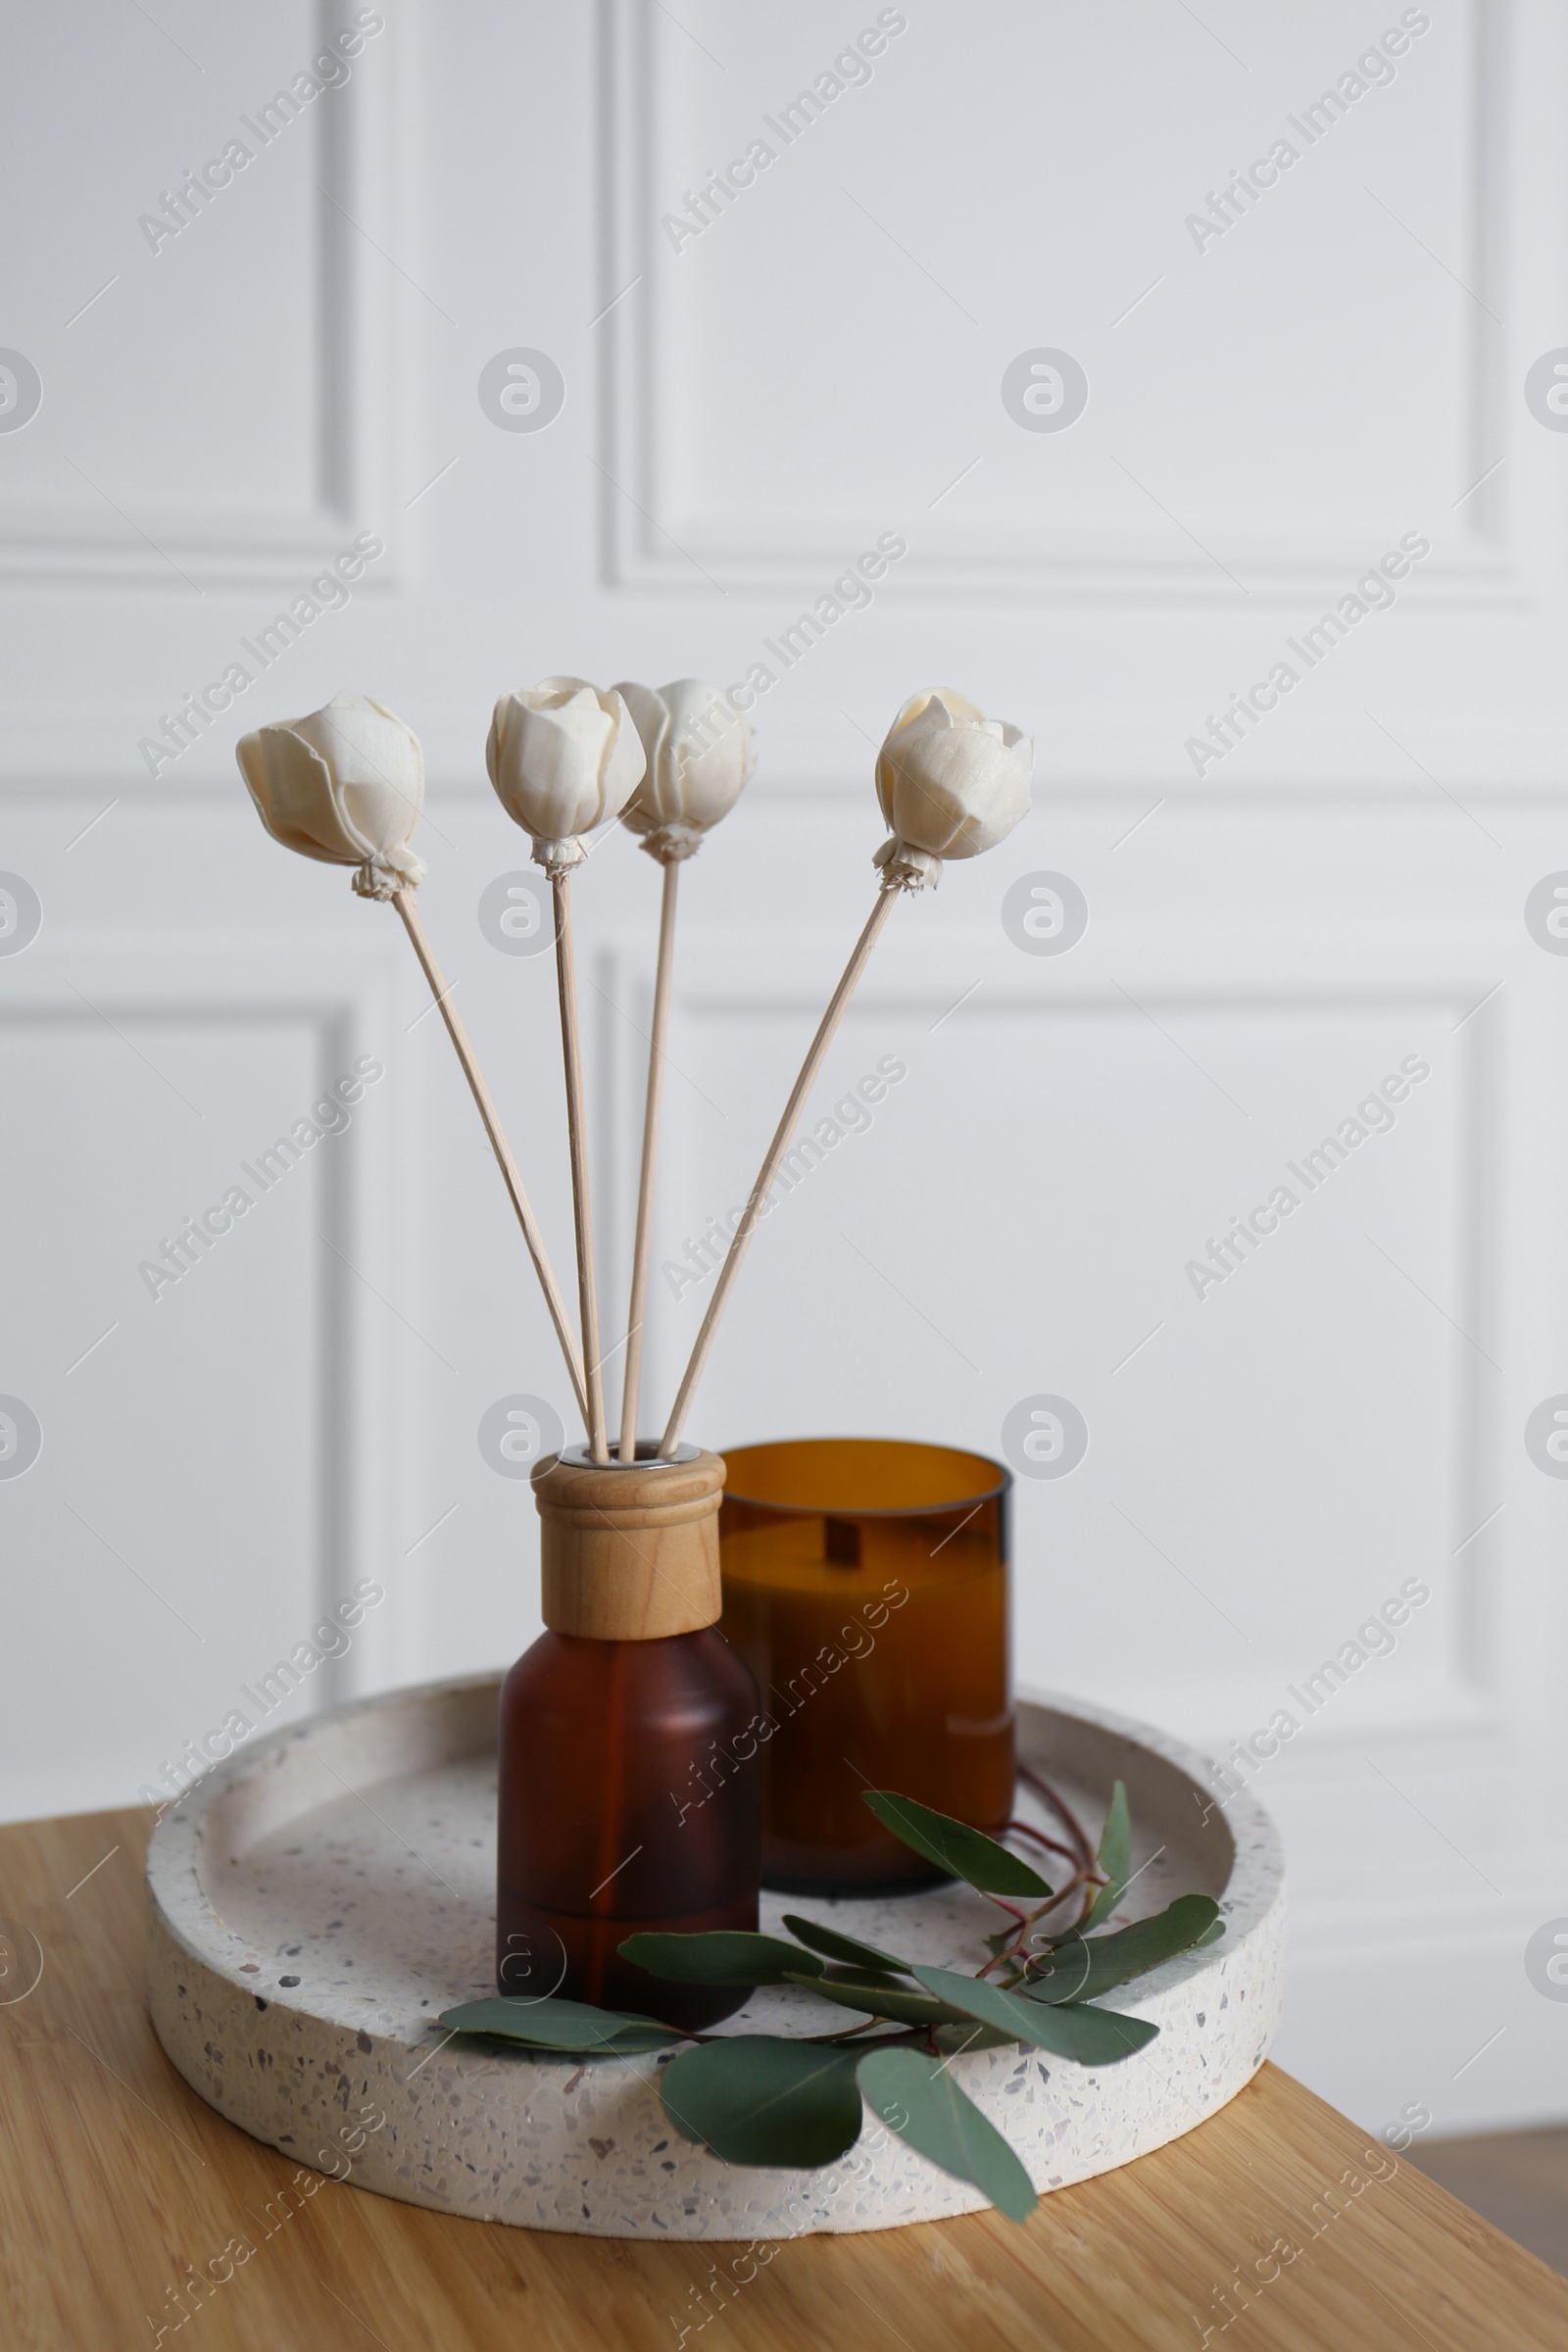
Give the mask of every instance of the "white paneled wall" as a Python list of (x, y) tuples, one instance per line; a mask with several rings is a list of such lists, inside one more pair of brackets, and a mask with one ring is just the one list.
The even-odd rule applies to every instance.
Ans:
[[(1568, 964), (1524, 918), (1531, 889), (1568, 863), (1560, 765), (1567, 440), (1528, 373), (1568, 339), (1563, 298), (1565, 24), (1544, 0), (1290, 13), (1246, 0), (1123, 5), (657, 6), (211, 10), (169, 0), (12, 27), (0, 184), (12, 235), (0, 405), (0, 910), (3, 1221), (0, 1391), (37, 1418), (38, 1459), (0, 1485), (2, 1810), (13, 1815), (128, 1801), (295, 1654), (289, 1709), (515, 1655), (536, 1625), (529, 1491), (485, 1460), (477, 1427), (498, 1398), (567, 1396), (488, 1147), (394, 916), (262, 837), (233, 770), (236, 733), (357, 686), (406, 714), (428, 747), (425, 914), (563, 1267), (570, 1231), (551, 958), (499, 953), (478, 923), (481, 894), (527, 859), (482, 778), (492, 698), (545, 673), (753, 680), (761, 764), (746, 802), (685, 876), (647, 1394), (667, 1398), (707, 1293), (678, 1270), (707, 1220), (742, 1199), (813, 1019), (871, 901), (871, 751), (906, 691), (948, 678), (1037, 736), (1038, 807), (1003, 851), (899, 909), (835, 1048), (812, 1124), (867, 1071), (898, 1069), (868, 1124), (848, 1118), (760, 1238), (697, 1405), (707, 1441), (863, 1429), (998, 1449), (1022, 1399), (1066, 1396), (1090, 1432), (1071, 1476), (1017, 1486), (1017, 1651), (1021, 1681), (1116, 1704), (1224, 1751), (1275, 1725), (1252, 1771), (1290, 1845), (1296, 1944), (1284, 2059), (1374, 2129), (1418, 2100), (1443, 2130), (1561, 2113), (1560, 2013), (1526, 1974), (1530, 1936), (1568, 1910), (1563, 1735), (1565, 1486), (1525, 1449), (1528, 1416), (1567, 1387)], [(624, 1298), (658, 890), (654, 870), (623, 836), (603, 842), (577, 888), (604, 1291)], [(500, 430), (480, 376), (519, 351), (554, 363), (564, 403), (542, 430)], [(1041, 874), (1068, 877), (1089, 914), (1068, 953), (1029, 953), (1003, 902)], [(1064, 430), (1032, 430), (1011, 386), (1048, 351), (1083, 371), (1088, 405)], [(156, 1297), (140, 1268), (237, 1185), (249, 1206)], [(1283, 1185), (1298, 1199), (1221, 1282), (1189, 1270)], [(313, 1627), (359, 1584), (377, 1591), (344, 1654), (304, 1665)], [(243, 1171), (302, 1120), (330, 1129), (266, 1191)], [(374, 1069), (343, 1120), (312, 1109), (355, 1067)], [(1389, 1638), (1361, 1630), (1406, 1586), (1424, 1594)], [(167, 209), (236, 139), (245, 165)], [(1308, 1186), (1302, 1157), (1345, 1131), (1345, 1159)], [(1356, 1109), (1401, 1067), (1411, 1083), (1388, 1114)]]

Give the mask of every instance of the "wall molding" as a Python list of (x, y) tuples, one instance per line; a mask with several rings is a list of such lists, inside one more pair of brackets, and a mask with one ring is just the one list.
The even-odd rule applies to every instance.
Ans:
[[(660, 242), (658, 189), (677, 182), (659, 169), (659, 114), (644, 101), (656, 82), (656, 43), (681, 71), (700, 70), (659, 18), (657, 0), (600, 0), (600, 69), (597, 80), (602, 331), (600, 545), (604, 583), (613, 589), (694, 597), (750, 592), (809, 599), (853, 559), (858, 539), (828, 538), (771, 507), (751, 514), (669, 514), (660, 490), (667, 400), (658, 362), (660, 267), (675, 260)], [(935, 553), (919, 545), (924, 513), (881, 516), (909, 537), (909, 555), (877, 587), (890, 604), (957, 596), (1095, 609), (1249, 609), (1217, 559), (1161, 526), (1121, 533), (1099, 529), (1044, 554), (1029, 534), (977, 533)], [(1503, 210), (1513, 99), (1513, 44), (1498, 39), (1495, 11), (1475, 0), (1468, 28), (1466, 279), (1475, 292), (1467, 317), (1459, 439), (1473, 480), (1488, 474), (1514, 411), (1507, 345), (1487, 326), (1502, 302), (1506, 256)], [(1494, 476), (1464, 500), (1457, 534), (1425, 564), (1421, 605), (1429, 612), (1523, 612), (1539, 605), (1544, 590), (1510, 531), (1510, 492)], [(1290, 522), (1265, 523), (1244, 540), (1188, 515), (1245, 580), (1254, 609), (1333, 600), (1366, 567), (1376, 535), (1326, 539)], [(1449, 520), (1451, 493), (1443, 493), (1442, 521)], [(947, 477), (931, 482), (933, 506)]]
[[(1268, 1025), (1278, 1013), (1414, 1011), (1444, 1040), (1496, 982), (1496, 968), (1478, 942), (1422, 928), (1335, 943), (1334, 979), (1325, 982), (1320, 934), (1258, 932), (1209, 943), (1168, 930), (1112, 938), (1102, 929), (1064, 958), (1035, 961), (1011, 952), (998, 932), (945, 931), (939, 943), (898, 939), (895, 926), (884, 939), (855, 1000), (854, 1012), (901, 1017), (919, 1037), (984, 975), (984, 986), (962, 1004), (963, 1025), (1084, 1013), (1137, 1033), (1150, 1005), (1162, 1019), (1214, 1009)], [(1465, 1545), (1505, 1488), (1504, 1432), (1473, 1348), (1454, 1340), (1446, 1431), (1432, 1446), (1449, 1504), (1442, 1558), (1420, 1564), (1445, 1578), (1453, 1598), (1445, 1652), (1420, 1687), (1380, 1715), (1327, 1713), (1311, 1738), (1312, 1758), (1327, 1761), (1377, 1739), (1413, 1752), (1461, 1755), (1507, 1736), (1507, 1698), (1493, 1661), (1473, 1639), (1513, 1554), (1505, 1522)], [(1479, 1342), (1495, 1348), (1504, 1297), (1499, 1211), (1506, 1134), (1495, 1112), (1514, 1037), (1506, 996), (1456, 1033), (1456, 1212), (1443, 1295)], [(697, 1025), (744, 1024), (759, 1014), (799, 1016), (803, 1049), (844, 953), (845, 937), (814, 926), (763, 935), (700, 932), (687, 937), (677, 962), (670, 1027), (676, 1054)], [(620, 1022), (607, 1013), (617, 1113), (612, 1140), (602, 1118), (601, 1224), (630, 1230), (646, 1056), (626, 1022), (646, 992), (645, 957), (605, 956), (597, 968), (600, 989), (623, 1010)], [(1242, 1685), (1215, 1675), (1188, 1697), (1239, 1737), (1268, 1718)], [(657, 1383), (665, 1349), (655, 1333), (648, 1360)], [(666, 1135), (665, 1155), (673, 1176), (685, 1154)], [(1086, 1366), (1085, 1389), (1104, 1381)]]
[[(380, 56), (368, 50), (345, 86), (321, 93), (304, 123), (315, 145), (312, 254), (301, 257), (298, 280), (316, 287), (316, 367), (309, 390), (314, 469), (297, 502), (279, 511), (150, 506), (127, 500), (123, 518), (98, 498), (89, 509), (21, 501), (0, 503), (0, 584), (60, 584), (85, 588), (179, 591), (178, 572), (197, 588), (287, 584), (299, 589), (378, 517), (384, 529), (391, 513), (395, 382), (386, 263), (378, 250), (392, 242), (396, 42), (386, 40)], [(339, 0), (316, 0), (316, 43), (323, 47), (344, 17)], [(389, 558), (365, 577), (362, 586), (382, 591), (394, 583)], [(74, 490), (80, 482), (61, 467)]]
[[(56, 931), (18, 961), (0, 965), (0, 1009), (13, 1036), (30, 1027), (88, 1036), (129, 1024), (244, 1033), (304, 1024), (314, 1038), (315, 1085), (325, 1091), (360, 1054), (386, 1050), (396, 1008), (411, 993), (403, 962), (383, 944), (355, 956), (290, 933), (208, 943), (193, 937), (149, 947), (145, 940), (95, 933), (88, 940)], [(325, 1609), (360, 1576), (385, 1571), (389, 1499), (399, 1492), (401, 1454), (390, 1439), (389, 1369), (370, 1318), (362, 1267), (391, 1262), (395, 1253), (399, 1157), (407, 1149), (406, 1114), (389, 1101), (382, 1138), (335, 1143), (320, 1168), (321, 1229), (312, 1256), (313, 1331), (322, 1416), (309, 1472), (315, 1605)], [(365, 1637), (340, 1664), (329, 1661), (321, 1678), (321, 1702), (382, 1686), (397, 1641), (389, 1616), (367, 1620)]]

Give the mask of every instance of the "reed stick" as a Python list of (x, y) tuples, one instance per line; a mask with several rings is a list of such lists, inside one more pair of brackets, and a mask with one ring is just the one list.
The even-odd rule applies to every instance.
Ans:
[(673, 1459), (691, 1400), (706, 1364), (718, 1324), (759, 1218), (761, 1202), (774, 1183), (802, 1106), (815, 1082), (835, 1033), (900, 889), (898, 881), (884, 881), (875, 905), (818, 1026), (720, 1269), (715, 1287), (684, 1374), (660, 1447), (660, 1459)]
[(502, 1173), (544, 1295), (551, 1319), (564, 1352), (576, 1402), (586, 1421), (588, 1409), (582, 1363), (567, 1311), (548, 1258), (545, 1246), (489, 1092), (428, 941), (411, 890), (402, 887), (393, 893), (392, 902), (403, 921), (466, 1076)]
[(671, 983), (679, 860), (671, 858), (663, 863), (662, 905), (643, 1133), (641, 1166), (623, 1384), (619, 1456), (622, 1462), (635, 1462), (640, 1380), (655, 1182), (660, 1132), (664, 1054)]
[(576, 998), (568, 867), (550, 868), (556, 910), (556, 951), (564, 1071), (575, 1237), (590, 1459), (605, 1465), (611, 1460), (607, 1440), (594, 1263), (579, 1021)]

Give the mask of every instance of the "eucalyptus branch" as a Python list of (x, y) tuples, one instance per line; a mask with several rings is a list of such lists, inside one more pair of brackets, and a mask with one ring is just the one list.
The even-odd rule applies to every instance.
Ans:
[[(811, 1992), (863, 2015), (823, 2034), (696, 2032), (568, 1999), (481, 1999), (440, 2014), (448, 2031), (508, 2039), (529, 2052), (624, 2062), (657, 2050), (664, 2061), (658, 2091), (672, 2127), (725, 2162), (815, 2169), (846, 2153), (859, 2134), (865, 2106), (913, 2149), (979, 2187), (1012, 2218), (1023, 2220), (1036, 2202), (1028, 2175), (1004, 2137), (970, 2099), (951, 2063), (968, 2049), (1014, 2043), (1085, 2067), (1116, 2066), (1149, 2045), (1159, 2030), (1152, 2022), (1097, 2005), (1102, 1994), (1224, 1934), (1215, 1897), (1182, 1894), (1156, 1915), (1100, 1934), (1130, 1880), (1133, 1841), (1124, 1787), (1116, 1783), (1097, 1852), (1074, 1814), (1037, 1773), (1023, 1776), (1056, 1811), (1074, 1844), (1070, 1852), (1030, 1825), (1011, 1824), (1075, 1864), (1063, 1886), (1052, 1892), (1035, 1867), (982, 1832), (892, 1791), (867, 1791), (869, 1807), (911, 1849), (994, 1903), (1005, 1920), (974, 1974), (887, 1951), (826, 1921), (784, 1915), (788, 1936), (736, 1929), (695, 1934), (636, 1932), (618, 1947), (623, 1961), (668, 1983), (739, 1989), (715, 2013), (726, 2017), (760, 1986)], [(1082, 1938), (1054, 1978), (1052, 1957)], [(1006, 1897), (1041, 1895), (1030, 1909)]]

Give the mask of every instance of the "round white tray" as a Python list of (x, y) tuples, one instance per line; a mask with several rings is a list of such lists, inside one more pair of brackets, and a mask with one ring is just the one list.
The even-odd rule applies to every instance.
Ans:
[[(590, 2062), (483, 2053), (449, 2041), (434, 2022), (444, 2008), (493, 1991), (497, 1677), (480, 1677), (364, 1700), (248, 1744), (158, 1824), (149, 1852), (151, 2012), (165, 2052), (216, 2110), (299, 2162), (390, 2196), (470, 2218), (598, 2236), (750, 2239), (892, 2227), (973, 2211), (986, 2200), (918, 2156), (868, 2115), (860, 2142), (839, 2162), (813, 2172), (733, 2168), (680, 2137), (662, 2113), (655, 2059)], [(1263, 2061), (1278, 2027), (1283, 1991), (1283, 1860), (1272, 1821), (1247, 1794), (1207, 1812), (1203, 1760), (1172, 1740), (1099, 1711), (1063, 1703), (1019, 1704), (1019, 1754), (1068, 1793), (1094, 1836), (1117, 1776), (1129, 1788), (1138, 1874), (1119, 1920), (1155, 1912), (1182, 1891), (1216, 1895), (1228, 1930), (1218, 1945), (1173, 1961), (1106, 1997), (1106, 2004), (1159, 2024), (1159, 2037), (1133, 2058), (1100, 2072), (1011, 2045), (954, 2060), (964, 2089), (1004, 2132), (1042, 2192), (1116, 2167), (1191, 2130), (1241, 2090)], [(942, 1964), (970, 1968), (996, 1910), (963, 1886), (863, 1903), (762, 1896), (762, 1928), (776, 1932), (786, 1908), (824, 1918), (849, 1934)], [(760, 1991), (720, 2031), (820, 2032), (822, 2005), (784, 1987)]]

